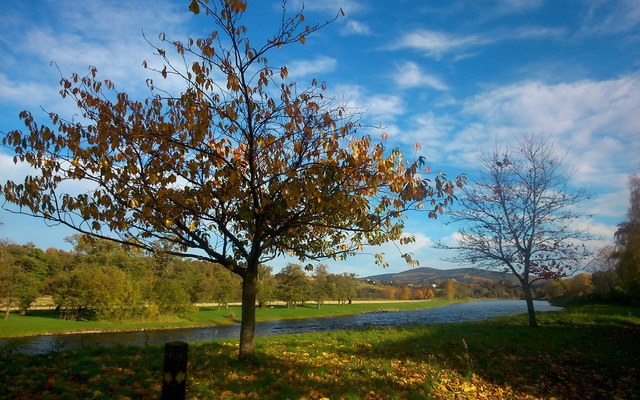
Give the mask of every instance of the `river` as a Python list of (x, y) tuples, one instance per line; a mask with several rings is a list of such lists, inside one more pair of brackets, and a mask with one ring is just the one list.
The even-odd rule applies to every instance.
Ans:
[[(410, 325), (427, 325), (432, 324), (482, 320), (498, 316), (526, 313), (526, 303), (521, 300), (494, 300), (452, 304), (442, 307), (396, 312), (361, 314), (348, 316), (270, 321), (256, 324), (256, 336), (269, 336), (281, 334), (340, 330), (345, 329), (363, 329), (369, 327), (394, 327)], [(0, 339), (0, 351), (33, 354), (72, 350), (89, 347), (106, 347), (119, 345), (130, 346), (139, 346), (163, 344), (172, 341), (196, 342), (239, 337), (240, 327), (238, 323), (234, 325), (199, 328), (175, 329), (109, 333), (92, 333), (36, 336), (20, 338)], [(540, 312), (562, 310), (544, 301), (535, 301), (535, 309)]]

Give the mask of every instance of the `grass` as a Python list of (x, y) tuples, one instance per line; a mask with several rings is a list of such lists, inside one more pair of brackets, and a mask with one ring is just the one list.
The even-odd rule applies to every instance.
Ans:
[[(257, 339), (257, 362), (249, 364), (236, 361), (238, 342), (230, 340), (193, 344), (189, 348), (188, 398), (199, 399), (225, 398), (294, 399), (535, 399), (631, 399), (639, 397), (638, 367), (640, 360), (640, 309), (590, 306), (539, 315), (540, 327), (536, 329), (527, 328), (525, 315), (496, 318), (488, 321), (401, 328), (286, 335)], [(34, 356), (0, 356), (0, 398), (52, 398), (137, 399), (158, 398), (161, 390), (162, 348), (152, 346), (143, 348), (95, 349)]]
[[(121, 322), (101, 321), (74, 321), (60, 320), (55, 311), (29, 311), (24, 317), (14, 312), (8, 320), (0, 320), (0, 338), (6, 338), (48, 334), (56, 334), (72, 332), (144, 330), (197, 327), (226, 325), (238, 322), (241, 317), (241, 307), (222, 308), (218, 311), (216, 307), (203, 307), (190, 319), (173, 318), (162, 321), (125, 321)], [(288, 309), (281, 306), (256, 310), (256, 321), (261, 322), (274, 320), (308, 318), (315, 318), (344, 315), (350, 315), (382, 309), (392, 308), (402, 310), (408, 310), (442, 306), (451, 303), (447, 300), (435, 299), (430, 301), (401, 302), (387, 303), (357, 303), (349, 305), (339, 306), (334, 304), (324, 305), (318, 310), (315, 305), (309, 304), (305, 306)], [(236, 318), (229, 318), (230, 313)]]

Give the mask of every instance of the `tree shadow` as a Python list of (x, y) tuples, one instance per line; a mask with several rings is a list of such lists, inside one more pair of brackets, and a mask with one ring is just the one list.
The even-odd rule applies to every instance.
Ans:
[[(640, 354), (637, 339), (640, 334), (640, 326), (611, 318), (598, 323), (582, 324), (575, 322), (562, 324), (549, 319), (536, 329), (526, 327), (526, 317), (515, 319), (401, 328), (397, 329), (375, 329), (281, 336), (258, 339), (255, 363), (238, 362), (238, 341), (234, 340), (196, 343), (189, 346), (188, 398), (276, 398), (415, 399), (436, 398), (457, 390), (460, 398), (473, 398), (473, 392), (463, 392), (474, 386), (489, 398), (504, 398), (500, 394), (523, 396), (596, 399), (601, 398), (633, 398), (640, 390), (636, 377)], [(12, 386), (10, 394), (37, 394), (49, 385), (52, 376), (69, 391), (95, 397), (95, 393), (118, 397), (147, 398), (157, 395), (161, 384), (162, 347), (150, 346), (143, 348), (115, 348), (86, 350), (30, 357), (22, 356), (0, 358), (0, 372)]]
[(28, 310), (25, 314), (21, 315), (16, 312), (12, 312), (11, 316), (19, 316), (23, 318), (36, 317), (40, 318), (55, 319), (60, 319), (60, 312), (55, 309), (47, 309), (45, 310)]
[(529, 328), (523, 315), (521, 324), (503, 324), (499, 321), (465, 323), (405, 328), (411, 333), (400, 340), (382, 340), (371, 350), (356, 349), (353, 354), (362, 358), (377, 357), (393, 360), (429, 361), (454, 370), (462, 376), (479, 376), (485, 381), (535, 396), (569, 398), (630, 398), (640, 392), (640, 384), (635, 377), (640, 359), (640, 326), (622, 323), (617, 325), (572, 324), (568, 325), (543, 325), (537, 328)]

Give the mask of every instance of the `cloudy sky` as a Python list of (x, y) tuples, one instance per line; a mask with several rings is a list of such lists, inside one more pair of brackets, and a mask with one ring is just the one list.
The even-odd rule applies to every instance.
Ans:
[[(384, 127), (381, 132), (371, 131), (374, 138), (386, 131), (392, 144), (401, 146), (412, 156), (417, 141), (433, 170), (444, 170), (450, 177), (465, 172), (472, 182), (478, 168), (477, 152), (512, 142), (523, 133), (550, 135), (558, 152), (567, 154), (565, 165), (576, 170), (575, 185), (589, 185), (596, 196), (583, 207), (596, 216), (587, 222), (592, 232), (603, 238), (597, 245), (611, 241), (617, 223), (624, 219), (628, 203), (627, 177), (640, 171), (640, 3), (636, 0), (487, 0), (483, 2), (426, 0), (309, 0), (304, 3), (306, 22), (330, 20), (342, 8), (346, 15), (308, 39), (306, 44), (289, 47), (271, 55), (270, 61), (287, 65), (291, 77), (303, 85), (315, 78), (326, 83), (332, 94), (367, 109), (366, 122)], [(4, 0), (0, 24), (0, 134), (22, 127), (17, 114), (27, 108), (44, 124), (44, 110), (71, 116), (77, 111), (58, 97), (60, 74), (84, 73), (89, 65), (97, 66), (101, 77), (108, 78), (135, 97), (146, 96), (145, 79), (153, 75), (141, 67), (142, 62), (159, 63), (142, 34), (155, 43), (160, 32), (177, 39), (206, 36), (213, 28), (207, 17), (189, 14), (187, 0), (136, 0), (32, 1)], [(416, 236), (417, 243), (400, 251), (389, 245), (384, 248), (392, 272), (408, 269), (399, 258), (401, 252), (411, 251), (424, 267), (450, 268), (443, 252), (430, 248), (433, 241), (451, 239), (457, 228), (445, 224), (446, 218), (427, 221), (416, 215), (407, 221), (407, 232)], [(47, 227), (42, 221), (0, 210), (0, 237), (21, 244), (31, 241), (40, 247), (69, 248), (63, 239), (74, 232), (57, 227)], [(280, 1), (252, 0), (245, 20), (254, 43), (274, 32), (282, 10)], [(366, 255), (329, 265), (334, 272), (350, 271), (363, 276), (384, 272)], [(26, 168), (13, 165), (10, 150), (0, 147), (0, 182), (24, 176)], [(289, 0), (286, 7), (297, 11), (302, 2)], [(287, 260), (275, 262), (276, 269)]]

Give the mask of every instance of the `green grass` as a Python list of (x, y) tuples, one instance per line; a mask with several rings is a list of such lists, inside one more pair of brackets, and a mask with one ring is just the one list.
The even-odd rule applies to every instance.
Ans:
[[(496, 318), (488, 321), (415, 327), (276, 336), (257, 339), (257, 362), (249, 364), (237, 361), (238, 342), (231, 340), (192, 344), (189, 349), (188, 398), (201, 399), (223, 398), (296, 399), (500, 399), (634, 399), (640, 394), (640, 383), (637, 379), (640, 360), (640, 309), (592, 306), (539, 315), (540, 328), (528, 328), (525, 315)], [(162, 348), (151, 346), (142, 348), (95, 349), (35, 356), (0, 356), (0, 398), (91, 398), (98, 399), (127, 398), (158, 398), (161, 390)]]
[[(24, 316), (16, 314), (11, 314), (8, 320), (0, 320), (0, 338), (4, 338), (59, 333), (95, 331), (114, 331), (164, 329), (226, 325), (238, 322), (242, 314), (240, 307), (220, 308), (204, 307), (190, 319), (183, 319), (175, 318), (162, 321), (125, 321), (121, 322), (99, 321), (72, 321), (60, 320), (55, 311), (30, 311)], [(401, 302), (387, 303), (357, 303), (349, 305), (339, 306), (332, 304), (323, 305), (319, 310), (314, 304), (288, 309), (281, 306), (256, 310), (256, 322), (286, 319), (313, 318), (344, 315), (349, 315), (389, 308), (407, 310), (441, 306), (451, 303), (446, 300), (435, 299), (430, 301)], [(230, 314), (236, 318), (230, 318)]]

